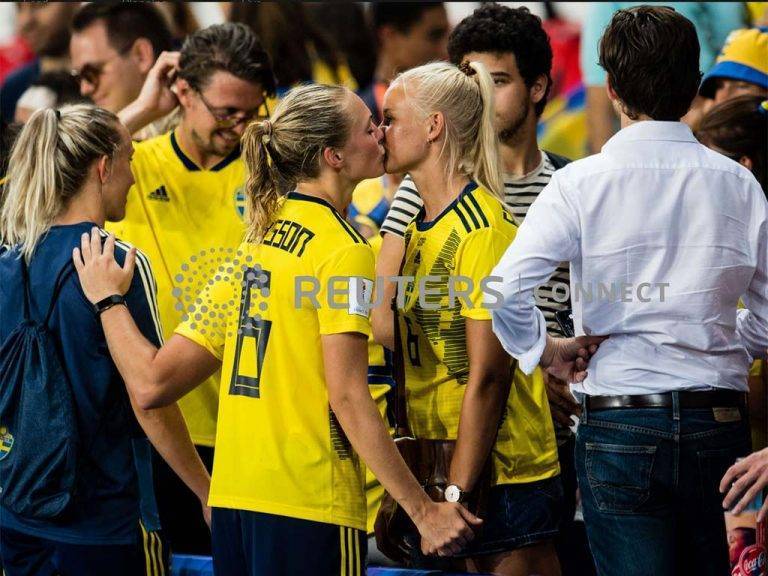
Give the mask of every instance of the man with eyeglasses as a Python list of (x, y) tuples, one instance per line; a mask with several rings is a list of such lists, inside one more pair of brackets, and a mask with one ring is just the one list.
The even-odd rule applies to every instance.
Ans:
[[(157, 283), (158, 306), (165, 337), (169, 337), (209, 278), (214, 278), (222, 264), (233, 257), (245, 234), (243, 187), (246, 176), (239, 143), (247, 123), (268, 113), (264, 105), (266, 97), (274, 93), (275, 83), (270, 61), (257, 36), (245, 25), (228, 23), (207, 27), (187, 37), (180, 53), (163, 52), (150, 72), (138, 98), (118, 113), (131, 132), (161, 117), (178, 105), (181, 118), (177, 128), (165, 134), (136, 144), (132, 164), (135, 183), (130, 191), (125, 220), (107, 226), (110, 231), (140, 248), (152, 261)], [(157, 494), (163, 527), (175, 552), (210, 555), (210, 534), (199, 516), (195, 496), (162, 463), (157, 471)], [(212, 465), (216, 426), (220, 374), (215, 375), (179, 402), (194, 443), (207, 467)], [(199, 315), (201, 326), (216, 320), (220, 311), (211, 310)]]
[(79, 84), (81, 94), (91, 99), (96, 105), (113, 112), (118, 112), (137, 98), (149, 72), (160, 54), (173, 48), (172, 34), (160, 11), (150, 3), (134, 2), (91, 2), (82, 6), (73, 18), (70, 54), (73, 75)]

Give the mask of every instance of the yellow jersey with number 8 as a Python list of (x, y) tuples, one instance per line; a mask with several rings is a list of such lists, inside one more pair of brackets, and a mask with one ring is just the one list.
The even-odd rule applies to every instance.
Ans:
[[(406, 229), (406, 249), (402, 275), (415, 277), (415, 281), (409, 282), (404, 294), (404, 308), (399, 319), (403, 348), (409, 425), (415, 437), (429, 439), (457, 439), (460, 411), (470, 374), (465, 324), (468, 319), (491, 322), (490, 311), (483, 304), (485, 292), (494, 285), (486, 280), (514, 237), (517, 229), (510, 214), (499, 200), (481, 186), (471, 183), (435, 220), (424, 222), (424, 209)], [(559, 471), (556, 441), (543, 381), (518, 377), (516, 371), (502, 416), (492, 454), (494, 485), (531, 482), (555, 476)], [(453, 302), (449, 286), (452, 281), (455, 288)]]

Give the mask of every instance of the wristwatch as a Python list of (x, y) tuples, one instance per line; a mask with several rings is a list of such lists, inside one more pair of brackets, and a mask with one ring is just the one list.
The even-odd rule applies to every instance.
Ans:
[(98, 317), (102, 313), (111, 308), (117, 305), (127, 305), (124, 296), (117, 294), (115, 294), (101, 300), (94, 305), (94, 309)]
[(444, 492), (444, 497), (446, 502), (454, 502), (459, 503), (463, 502), (468, 492), (465, 492), (458, 486), (454, 484), (449, 484), (446, 488)]

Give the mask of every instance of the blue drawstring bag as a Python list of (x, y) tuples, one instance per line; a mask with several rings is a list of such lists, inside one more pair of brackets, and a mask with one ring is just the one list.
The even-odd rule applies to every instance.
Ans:
[(70, 261), (59, 273), (47, 312), (42, 323), (32, 318), (27, 266), (22, 256), (21, 262), (24, 291), (24, 319), (9, 335), (0, 347), (0, 505), (22, 517), (33, 519), (53, 519), (61, 515), (72, 501), (76, 491), (79, 444), (75, 406), (71, 385), (63, 368), (48, 324), (64, 283), (74, 269)]

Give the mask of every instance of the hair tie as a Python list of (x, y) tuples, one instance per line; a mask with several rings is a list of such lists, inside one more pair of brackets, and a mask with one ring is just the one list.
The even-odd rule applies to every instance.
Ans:
[(263, 133), (261, 137), (262, 144), (267, 145), (271, 141), (272, 131), (272, 123), (268, 120), (263, 120), (262, 123)]
[(56, 116), (58, 122), (59, 121), (61, 120), (61, 113), (59, 109), (54, 109), (54, 112)]
[(470, 77), (476, 74), (476, 70), (472, 67), (468, 61), (465, 61), (458, 66), (459, 70), (467, 76)]
[(763, 101), (762, 101), (760, 105), (758, 106), (758, 110), (761, 114), (766, 115), (768, 115), (768, 99)]

